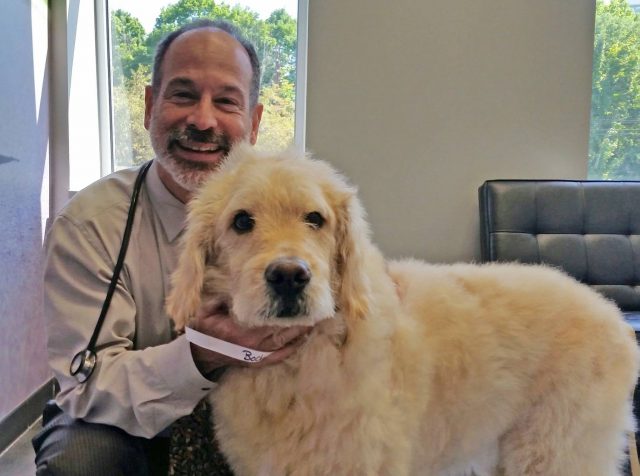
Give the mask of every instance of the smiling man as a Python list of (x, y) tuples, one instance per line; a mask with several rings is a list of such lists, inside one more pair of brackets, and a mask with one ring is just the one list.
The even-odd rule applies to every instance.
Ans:
[(158, 49), (161, 67), (154, 70), (153, 84), (147, 87), (145, 93), (145, 126), (150, 132), (152, 144), (158, 161), (160, 178), (170, 191), (183, 202), (187, 201), (190, 195), (220, 163), (229, 151), (232, 144), (240, 140), (246, 140), (255, 145), (262, 112), (262, 104), (258, 104), (259, 76), (258, 61), (254, 51), (249, 50), (226, 32), (209, 28), (205, 29), (200, 28), (179, 35), (167, 49)]
[[(256, 142), (263, 106), (258, 103), (260, 67), (254, 47), (230, 23), (200, 19), (168, 35), (158, 46), (154, 62), (152, 84), (145, 89), (145, 121), (156, 156), (142, 184), (125, 261), (106, 318), (96, 340), (97, 361), (88, 381), (80, 381), (71, 373), (70, 362), (76, 353), (86, 348), (98, 319), (118, 256), (138, 169), (122, 170), (104, 178), (77, 193), (54, 220), (45, 240), (45, 311), (47, 316), (49, 361), (61, 391), (45, 410), (43, 430), (33, 440), (38, 475), (68, 475), (161, 474), (167, 470), (149, 455), (166, 454), (167, 429), (180, 417), (190, 414), (203, 397), (211, 391), (227, 365), (248, 365), (188, 342), (184, 335), (173, 339), (170, 320), (164, 308), (186, 218), (186, 204), (197, 189), (216, 170), (234, 144), (240, 141)], [(277, 331), (268, 327), (246, 330), (230, 319), (225, 308), (200, 309), (192, 326), (199, 332), (245, 347), (272, 353), (257, 365), (263, 366), (281, 361), (297, 350), (308, 328), (293, 328)]]

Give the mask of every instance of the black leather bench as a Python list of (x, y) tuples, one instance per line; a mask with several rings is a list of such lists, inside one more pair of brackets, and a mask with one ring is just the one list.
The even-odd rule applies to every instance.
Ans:
[(589, 285), (617, 303), (629, 321), (640, 331), (640, 314), (640, 182), (628, 181), (490, 180), (484, 183), (479, 190), (481, 233), (481, 257), (483, 261), (518, 261), (526, 263), (546, 263), (562, 268), (581, 282)]

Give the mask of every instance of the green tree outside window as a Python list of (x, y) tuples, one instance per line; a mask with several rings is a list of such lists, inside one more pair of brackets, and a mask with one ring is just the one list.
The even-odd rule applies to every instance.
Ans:
[(592, 79), (591, 128), (589, 147), (589, 178), (598, 179), (640, 179), (640, 17), (626, 0), (612, 0), (608, 2), (597, 0)]

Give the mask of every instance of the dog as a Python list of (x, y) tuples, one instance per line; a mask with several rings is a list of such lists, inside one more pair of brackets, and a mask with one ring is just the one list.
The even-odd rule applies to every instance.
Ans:
[(210, 396), (219, 444), (236, 475), (305, 476), (459, 476), (606, 476), (621, 475), (626, 433), (634, 430), (631, 399), (638, 372), (639, 354), (633, 333), (614, 304), (558, 270), (536, 264), (433, 265), (417, 260), (386, 260), (373, 242), (356, 189), (328, 163), (291, 150), (268, 154), (243, 144), (234, 147), (226, 161), (190, 202), (187, 229), (167, 307), (178, 328), (183, 328), (204, 302), (219, 302), (228, 306), (231, 317), (246, 326), (312, 325), (313, 330), (296, 354), (281, 363), (261, 368), (236, 366), (225, 373)]

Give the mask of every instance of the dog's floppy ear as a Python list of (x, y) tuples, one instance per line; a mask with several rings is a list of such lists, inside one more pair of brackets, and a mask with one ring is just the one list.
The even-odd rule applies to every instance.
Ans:
[(337, 222), (336, 232), (337, 250), (336, 260), (339, 280), (337, 294), (339, 308), (348, 318), (365, 318), (368, 312), (371, 292), (369, 280), (365, 268), (365, 256), (371, 245), (369, 228), (365, 218), (365, 212), (358, 199), (354, 189), (350, 189), (336, 210)]
[[(201, 296), (204, 283), (205, 268), (208, 256), (209, 244), (209, 236), (211, 225), (207, 226), (207, 220), (191, 220), (191, 226), (187, 230), (184, 237), (183, 246), (176, 270), (171, 276), (172, 288), (167, 300), (167, 312), (174, 322), (177, 330), (181, 331), (187, 324), (190, 318), (194, 316), (201, 303)], [(192, 219), (195, 214), (191, 213)]]

